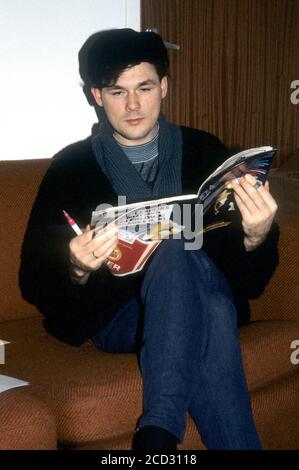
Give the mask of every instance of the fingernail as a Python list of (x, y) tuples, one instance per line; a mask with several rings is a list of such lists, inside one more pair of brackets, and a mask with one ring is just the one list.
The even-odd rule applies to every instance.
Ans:
[(256, 189), (260, 188), (263, 184), (260, 180), (257, 180), (254, 186), (255, 190)]

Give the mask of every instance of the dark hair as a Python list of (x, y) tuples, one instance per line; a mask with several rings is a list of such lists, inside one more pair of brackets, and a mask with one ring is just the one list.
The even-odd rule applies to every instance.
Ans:
[(161, 80), (164, 76), (168, 74), (169, 64), (169, 60), (167, 50), (160, 36), (153, 32), (137, 32), (131, 29), (126, 28), (124, 29), (113, 29), (98, 32), (89, 37), (80, 50), (78, 55), (79, 61), (79, 69), (80, 75), (83, 81), (83, 88), (89, 102), (91, 98), (90, 88), (95, 87), (100, 89), (114, 84), (120, 75), (125, 69), (144, 62), (148, 62), (155, 66), (158, 75)]

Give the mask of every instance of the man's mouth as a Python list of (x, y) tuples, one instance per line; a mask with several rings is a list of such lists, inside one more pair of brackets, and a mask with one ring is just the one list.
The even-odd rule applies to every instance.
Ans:
[(130, 123), (129, 124), (134, 126), (137, 125), (142, 122), (144, 118), (132, 118), (130, 119), (126, 119), (126, 122)]

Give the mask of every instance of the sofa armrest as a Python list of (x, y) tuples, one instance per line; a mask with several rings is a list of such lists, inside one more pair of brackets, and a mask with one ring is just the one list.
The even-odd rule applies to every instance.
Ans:
[(298, 280), (299, 276), (299, 216), (292, 215), (285, 218), (281, 217), (279, 222), (280, 228), (279, 253), (279, 264), (273, 276), (262, 295), (256, 300), (250, 301), (252, 313), (250, 318), (254, 321), (259, 320), (299, 320), (299, 284)]

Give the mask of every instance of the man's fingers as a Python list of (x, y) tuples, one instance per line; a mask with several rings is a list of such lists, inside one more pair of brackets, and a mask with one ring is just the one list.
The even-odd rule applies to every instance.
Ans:
[(250, 213), (255, 213), (257, 209), (264, 212), (276, 212), (277, 208), (277, 205), (275, 201), (269, 191), (269, 184), (270, 183), (266, 182), (264, 187), (263, 185), (257, 188), (254, 187), (253, 182), (257, 180), (251, 175), (246, 175), (246, 179), (241, 177), (239, 184), (235, 182), (232, 183), (232, 186), (235, 192), (239, 197)]
[(107, 227), (102, 230), (100, 234), (89, 243), (84, 246), (84, 253), (81, 253), (81, 261), (88, 270), (93, 271), (97, 270), (112, 252), (116, 248), (118, 241), (118, 230), (112, 227)]
[(89, 223), (83, 230), (84, 234), (85, 233), (91, 230), (91, 227)]
[(258, 191), (268, 209), (272, 212), (276, 212), (277, 208), (278, 208), (277, 204), (275, 200), (272, 196), (269, 190), (269, 183), (266, 181), (265, 185), (260, 188), (259, 189)]
[(112, 252), (116, 248), (118, 241), (118, 237), (114, 237), (106, 240), (101, 246), (96, 248), (93, 251), (91, 244), (88, 245), (88, 250), (86, 250), (86, 247), (80, 252), (76, 254), (71, 253), (71, 263), (74, 269), (78, 269), (80, 273), (80, 271), (89, 272), (94, 271), (100, 268), (102, 264)]
[(72, 265), (77, 267), (78, 269), (86, 272), (90, 272), (99, 269), (104, 260), (108, 257), (116, 246), (118, 241), (118, 228), (113, 223), (98, 232), (97, 236), (94, 237), (95, 230), (87, 226), (83, 234), (73, 238), (70, 243), (70, 260)]
[(249, 217), (251, 213), (247, 208), (245, 204), (243, 203), (241, 198), (240, 198), (236, 192), (235, 191), (235, 196), (234, 194), (235, 200), (242, 216), (242, 219)]
[(115, 234), (117, 233), (118, 235), (118, 227), (114, 224), (110, 224), (104, 228), (99, 231), (95, 237), (95, 228), (91, 229), (90, 225), (86, 225), (88, 226), (84, 229), (84, 234), (78, 236), (78, 243), (82, 246), (88, 245), (89, 243), (93, 242), (94, 239), (95, 243), (95, 247), (99, 245), (106, 240), (110, 238)]
[(115, 224), (111, 224), (106, 227), (102, 229), (94, 236), (92, 242), (89, 244), (92, 245), (92, 249), (95, 250), (108, 240), (113, 238), (118, 237), (118, 228)]
[[(239, 184), (234, 184), (234, 188), (237, 193), (250, 212), (252, 213), (256, 211), (256, 209), (263, 210), (265, 207), (265, 202), (262, 196), (260, 191), (263, 187), (255, 188), (252, 181), (241, 177)], [(252, 175), (247, 175), (250, 176)], [(255, 178), (254, 179), (255, 182)]]
[(86, 245), (91, 242), (94, 236), (94, 229), (91, 229), (89, 224), (88, 226), (87, 224), (86, 228), (83, 229), (83, 233), (72, 239), (71, 244), (76, 245), (82, 246)]
[(113, 236), (113, 237), (108, 239), (104, 241), (105, 242), (90, 252), (91, 262), (90, 266), (94, 269), (95, 269), (103, 263), (116, 247), (118, 242), (118, 240), (117, 236)]

